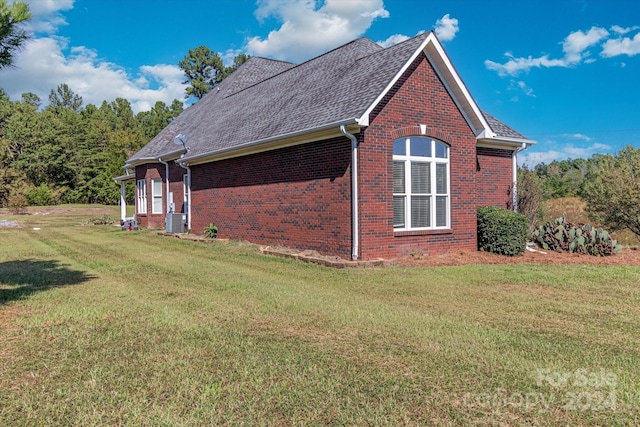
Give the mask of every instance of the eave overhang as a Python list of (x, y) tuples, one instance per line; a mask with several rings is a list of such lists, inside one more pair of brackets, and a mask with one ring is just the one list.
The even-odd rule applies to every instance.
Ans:
[(154, 157), (143, 157), (134, 159), (130, 159), (124, 166), (125, 169), (130, 169), (140, 165), (154, 163), (160, 163), (160, 159), (165, 162), (175, 160), (182, 156), (186, 152), (186, 148), (180, 148), (179, 150), (175, 150), (167, 153), (164, 153)]
[(527, 148), (537, 143), (535, 141), (527, 139), (514, 138), (496, 137), (494, 138), (477, 138), (476, 143), (477, 147), (499, 149), (503, 149), (515, 151), (519, 151)]
[(191, 156), (187, 155), (181, 158), (179, 162), (183, 165), (191, 166), (216, 161), (237, 157), (283, 148), (294, 146), (336, 137), (345, 137), (339, 128), (342, 124), (351, 134), (359, 133), (362, 127), (355, 118), (325, 125), (320, 127), (302, 130), (277, 136), (254, 141), (231, 147)]
[(124, 182), (135, 180), (136, 176), (135, 174), (125, 174), (127, 175), (123, 175), (116, 177), (114, 177), (113, 180), (115, 183), (120, 184)]

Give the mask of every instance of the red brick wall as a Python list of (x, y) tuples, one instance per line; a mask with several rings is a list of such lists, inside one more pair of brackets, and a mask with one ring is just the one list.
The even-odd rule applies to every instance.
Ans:
[(480, 206), (491, 205), (507, 208), (511, 208), (511, 190), (513, 182), (512, 172), (513, 162), (513, 152), (508, 150), (504, 150), (485, 148), (477, 148), (477, 185), (478, 203)]
[[(147, 214), (138, 214), (139, 210), (136, 206), (136, 217), (140, 225), (144, 227), (155, 228), (165, 228), (165, 221), (167, 204), (166, 195), (166, 165), (157, 163), (144, 165), (136, 167), (136, 181), (140, 179), (145, 179), (147, 188)], [(184, 196), (183, 175), (187, 172), (173, 161), (169, 161), (169, 174), (170, 178), (169, 191), (173, 193), (173, 198), (175, 205), (175, 212), (185, 212), (185, 208), (183, 205)], [(153, 195), (152, 190), (152, 179), (161, 178), (163, 183), (162, 196), (162, 214), (152, 214)], [(135, 198), (137, 204), (137, 192)]]
[(219, 237), (241, 239), (257, 243), (316, 250), (323, 254), (337, 255), (349, 259), (351, 251), (351, 238), (350, 141), (345, 137), (291, 147), (192, 167), (192, 232), (202, 235), (204, 227), (212, 223), (218, 227)]
[[(414, 251), (429, 255), (446, 253), (456, 250), (473, 250), (477, 249), (476, 228), (477, 184), (476, 179), (476, 140), (472, 131), (426, 58), (422, 56), (408, 70), (373, 113), (370, 125), (364, 132), (364, 139), (359, 148), (360, 174), (360, 250), (362, 259), (391, 258), (407, 255)], [(392, 141), (400, 136), (421, 135), (420, 124), (427, 126), (426, 135), (440, 140), (450, 145), (451, 229), (442, 231), (393, 232), (392, 180)]]

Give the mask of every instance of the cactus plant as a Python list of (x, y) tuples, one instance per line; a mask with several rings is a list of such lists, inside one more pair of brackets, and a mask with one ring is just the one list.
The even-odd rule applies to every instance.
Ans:
[(612, 239), (609, 233), (601, 228), (595, 228), (588, 224), (574, 224), (566, 220), (566, 213), (562, 217), (558, 218), (553, 222), (548, 222), (542, 225), (533, 232), (533, 239), (541, 247), (546, 250), (563, 251), (600, 256), (610, 255), (620, 252), (622, 248), (615, 239)]

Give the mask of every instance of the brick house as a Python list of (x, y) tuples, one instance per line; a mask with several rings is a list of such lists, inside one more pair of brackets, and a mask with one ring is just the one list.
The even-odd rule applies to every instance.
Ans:
[(117, 181), (136, 180), (136, 218), (143, 227), (165, 227), (166, 212), (180, 213), (188, 230), (201, 235), (205, 226), (215, 222), (221, 237), (309, 250), (350, 259), (396, 258), (418, 250), (426, 255), (445, 253), (455, 250), (476, 250), (476, 207), (483, 205), (510, 206), (515, 177), (516, 153), (534, 142), (479, 109), (435, 36), (431, 31), (385, 49), (363, 37), (298, 65), (253, 56), (205, 97), (182, 113), (124, 165), (127, 173)]

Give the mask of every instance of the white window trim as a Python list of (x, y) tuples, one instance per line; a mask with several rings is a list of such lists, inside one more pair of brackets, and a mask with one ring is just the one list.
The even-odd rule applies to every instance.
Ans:
[[(152, 214), (163, 214), (163, 203), (162, 178), (154, 178), (150, 181), (152, 181)], [(159, 193), (156, 189), (156, 185), (158, 182), (160, 183), (159, 188)], [(159, 203), (156, 203), (158, 199), (159, 199)]]
[[(393, 193), (393, 196), (404, 196), (404, 227), (394, 227), (394, 232), (408, 231), (437, 230), (450, 229), (451, 225), (451, 193), (450, 170), (450, 148), (448, 144), (434, 139), (426, 138), (430, 140), (431, 144), (431, 156), (412, 156), (410, 152), (410, 143), (411, 137), (405, 138), (405, 153), (409, 153), (409, 155), (393, 155), (393, 162), (404, 162), (404, 171), (405, 193)], [(430, 167), (430, 178), (431, 186), (430, 193), (424, 193), (431, 197), (430, 212), (431, 225), (426, 227), (411, 227), (411, 195), (420, 196), (424, 194), (411, 193), (411, 162), (431, 163), (434, 167)], [(436, 164), (446, 164), (446, 177), (447, 183), (446, 193), (437, 193), (437, 187)], [(437, 221), (437, 203), (436, 201), (438, 196), (446, 196), (446, 225), (436, 225)], [(436, 157), (436, 146), (438, 143), (446, 146), (446, 158), (440, 158)]]
[(136, 184), (137, 202), (136, 206), (138, 214), (147, 214), (147, 200), (146, 179), (141, 179), (137, 180)]

